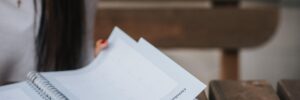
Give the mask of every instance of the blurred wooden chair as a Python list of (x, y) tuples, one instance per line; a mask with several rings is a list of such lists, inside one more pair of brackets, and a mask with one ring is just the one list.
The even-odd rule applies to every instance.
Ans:
[(241, 8), (239, 0), (233, 0), (230, 2), (221, 2), (225, 0), (216, 0), (212, 1), (202, 0), (178, 0), (180, 1), (162, 0), (158, 1), (154, 0), (102, 0), (98, 5), (98, 9), (95, 28), (95, 40), (99, 38), (106, 38), (114, 26), (119, 26), (135, 38), (144, 37), (155, 45), (164, 48), (180, 47), (197, 48), (222, 48), (222, 63), (220, 75), (221, 79), (228, 79), (235, 80), (239, 79), (239, 52), (241, 48), (255, 47), (261, 45), (270, 39), (276, 29), (278, 22), (279, 12), (278, 7), (268, 3), (262, 3), (247, 5)]

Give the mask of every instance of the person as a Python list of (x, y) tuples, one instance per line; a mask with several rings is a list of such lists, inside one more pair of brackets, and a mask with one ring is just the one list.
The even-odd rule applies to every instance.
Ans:
[(21, 81), (25, 79), (28, 72), (33, 71), (46, 71), (69, 70), (79, 68), (89, 63), (93, 59), (94, 55), (98, 54), (102, 49), (106, 47), (108, 43), (102, 39), (98, 40), (95, 44), (97, 46), (93, 46), (93, 24), (95, 13), (97, 0), (1, 0), (0, 3), (0, 66), (0, 83)]

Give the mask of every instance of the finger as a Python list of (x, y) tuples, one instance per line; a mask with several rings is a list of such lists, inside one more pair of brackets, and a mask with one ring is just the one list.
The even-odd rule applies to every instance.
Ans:
[(95, 56), (96, 56), (100, 53), (103, 48), (107, 47), (108, 44), (106, 40), (102, 39), (101, 39), (96, 42), (95, 51)]

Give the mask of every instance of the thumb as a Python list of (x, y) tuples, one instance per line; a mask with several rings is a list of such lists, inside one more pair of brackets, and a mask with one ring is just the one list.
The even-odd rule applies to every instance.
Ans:
[(103, 49), (106, 47), (107, 47), (108, 43), (105, 39), (99, 39), (99, 41), (98, 39), (96, 43), (94, 55), (97, 56), (101, 51)]

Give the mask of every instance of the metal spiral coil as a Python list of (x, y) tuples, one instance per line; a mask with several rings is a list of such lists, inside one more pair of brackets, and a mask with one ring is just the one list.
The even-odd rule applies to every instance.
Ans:
[(44, 77), (41, 74), (33, 72), (30, 72), (27, 76), (27, 84), (28, 82), (30, 86), (34, 88), (34, 89), (40, 96), (46, 100), (70, 100), (56, 88)]

